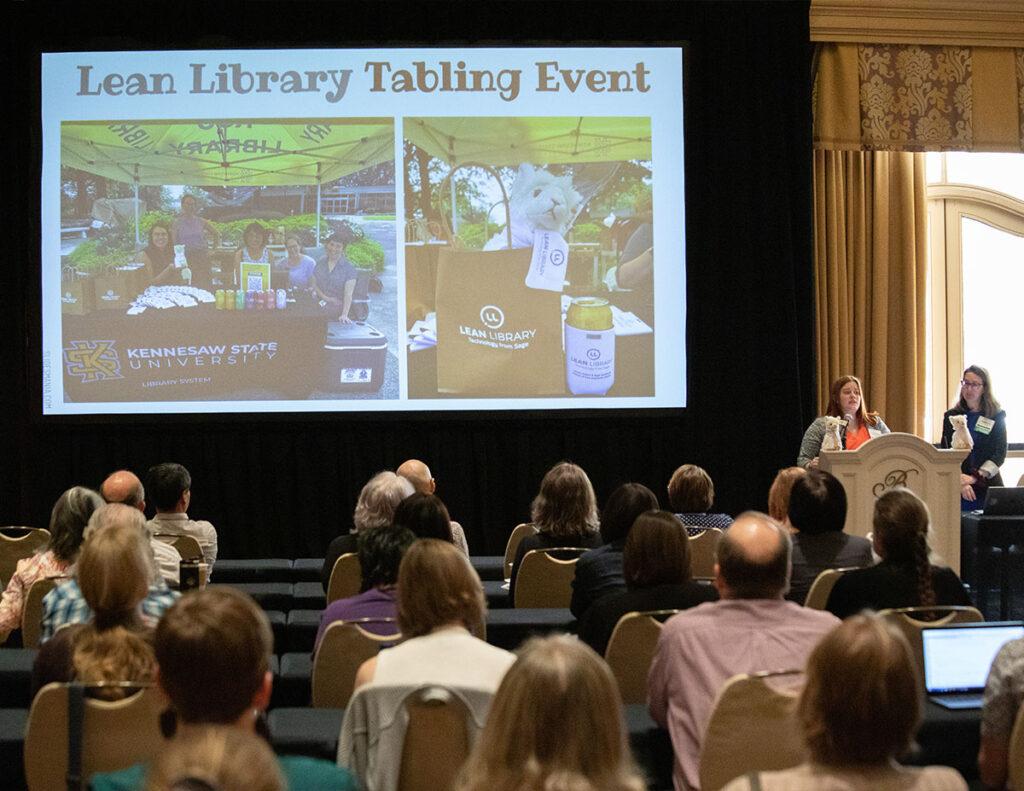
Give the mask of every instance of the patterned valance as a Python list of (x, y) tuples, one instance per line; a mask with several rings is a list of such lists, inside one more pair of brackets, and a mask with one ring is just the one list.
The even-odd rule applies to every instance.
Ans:
[(1024, 49), (932, 45), (870, 44), (822, 44), (819, 49), (814, 89), (814, 148), (829, 150), (931, 151), (948, 150), (1010, 152), (1024, 151)]

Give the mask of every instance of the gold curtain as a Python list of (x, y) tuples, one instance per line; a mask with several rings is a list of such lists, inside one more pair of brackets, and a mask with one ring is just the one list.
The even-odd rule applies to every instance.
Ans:
[(862, 379), (868, 408), (881, 413), (891, 429), (921, 434), (923, 427), (925, 391), (926, 225), (924, 155), (903, 152), (826, 151), (814, 151), (814, 178), (818, 399), (822, 412), (827, 404), (830, 384), (837, 377), (850, 372)]
[(923, 152), (930, 150), (1024, 151), (1024, 50), (928, 45), (823, 44), (818, 50), (814, 98), (814, 172), (818, 409), (827, 406), (830, 383), (847, 372), (863, 378), (867, 406), (880, 412), (891, 429), (924, 435), (926, 340), (927, 224)]

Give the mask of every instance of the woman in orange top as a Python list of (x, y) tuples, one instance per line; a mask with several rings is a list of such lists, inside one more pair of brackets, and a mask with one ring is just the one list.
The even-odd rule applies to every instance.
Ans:
[[(856, 449), (872, 437), (891, 432), (877, 413), (867, 411), (862, 394), (861, 382), (856, 376), (846, 375), (837, 379), (831, 386), (829, 404), (825, 415), (847, 419), (847, 425), (844, 440), (844, 447), (848, 450)], [(824, 417), (818, 417), (808, 428), (804, 435), (796, 465), (807, 468), (817, 467), (819, 454), (826, 431), (826, 422)]]

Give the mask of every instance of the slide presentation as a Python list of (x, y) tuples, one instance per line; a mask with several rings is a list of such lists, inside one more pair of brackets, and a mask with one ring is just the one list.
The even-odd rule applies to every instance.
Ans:
[(42, 57), (41, 299), (43, 415), (679, 408), (686, 405), (686, 271), (682, 50), (658, 48), (549, 48), (298, 50), (46, 53)]

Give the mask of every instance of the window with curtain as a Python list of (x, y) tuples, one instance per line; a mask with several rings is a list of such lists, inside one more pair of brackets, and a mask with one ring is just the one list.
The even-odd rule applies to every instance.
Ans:
[(931, 317), (929, 360), (933, 371), (929, 411), (934, 439), (939, 437), (941, 414), (956, 397), (960, 377), (965, 365), (976, 364), (986, 367), (992, 376), (994, 393), (1007, 411), (1009, 442), (1024, 444), (1024, 321), (1022, 317), (1024, 290), (1024, 154), (948, 152), (927, 154), (928, 212), (930, 225)]

